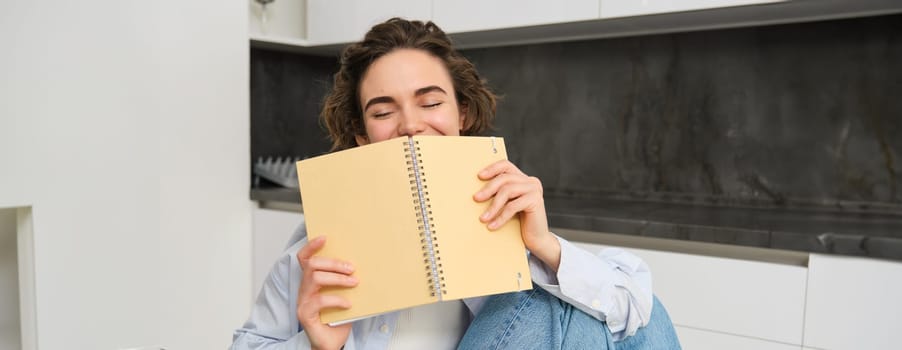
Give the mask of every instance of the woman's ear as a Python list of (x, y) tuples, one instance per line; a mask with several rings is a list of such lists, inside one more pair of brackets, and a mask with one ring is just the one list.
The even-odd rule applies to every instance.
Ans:
[(355, 135), (356, 142), (358, 146), (363, 146), (369, 144), (369, 141), (367, 136), (365, 135)]

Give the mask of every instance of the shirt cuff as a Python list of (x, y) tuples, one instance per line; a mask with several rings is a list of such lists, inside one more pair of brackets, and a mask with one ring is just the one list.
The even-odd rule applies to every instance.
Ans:
[(638, 257), (618, 248), (606, 248), (596, 255), (576, 246), (560, 237), (556, 237), (561, 245), (561, 256), (560, 265), (556, 274), (536, 257), (530, 256), (529, 263), (534, 283), (543, 289), (591, 316), (606, 323), (616, 340), (635, 333), (638, 328), (648, 323), (652, 304), (651, 277), (647, 265)]

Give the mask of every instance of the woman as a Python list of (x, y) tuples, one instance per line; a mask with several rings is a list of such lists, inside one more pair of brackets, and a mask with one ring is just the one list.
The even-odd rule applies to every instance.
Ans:
[[(333, 307), (346, 308), (351, 304), (341, 297), (318, 293), (322, 287), (352, 287), (358, 283), (348, 262), (314, 256), (327, 242), (323, 236), (307, 243), (303, 224), (265, 283), (247, 323), (235, 333), (232, 349), (310, 349), (453, 348), (626, 348), (679, 348), (670, 320), (652, 295), (650, 271), (642, 260), (619, 249), (607, 249), (598, 256), (587, 253), (549, 232), (540, 181), (523, 173), (507, 160), (486, 167), (477, 175), (487, 183), (473, 198), (477, 201), (490, 203), (489, 208), (479, 219), (494, 230), (518, 214), (521, 224), (521, 236), (530, 253), (529, 260), (535, 290), (433, 304), (368, 318), (340, 326), (324, 325), (319, 318), (320, 309)], [(335, 76), (333, 89), (326, 99), (321, 117), (333, 141), (334, 151), (409, 135), (476, 135), (489, 127), (495, 112), (495, 98), (471, 63), (452, 48), (449, 39), (435, 24), (393, 19), (373, 27), (362, 41), (348, 46), (341, 55), (341, 68)]]

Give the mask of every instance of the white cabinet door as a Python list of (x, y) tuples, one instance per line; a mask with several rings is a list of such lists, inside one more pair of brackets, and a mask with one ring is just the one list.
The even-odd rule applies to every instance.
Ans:
[(902, 331), (902, 263), (873, 259), (812, 254), (809, 263), (809, 274), (804, 346), (809, 347), (837, 350), (850, 349), (899, 349), (898, 336)]
[(253, 221), (252, 258), (253, 262), (252, 271), (253, 285), (252, 294), (255, 299), (264, 281), (276, 260), (283, 252), (289, 239), (303, 220), (303, 213), (255, 208), (253, 212), (252, 221)]
[(401, 17), (406, 19), (427, 21), (431, 19), (432, 5), (431, 1), (413, 0), (383, 0), (379, 1), (355, 0), (307, 0), (307, 39), (311, 45), (320, 45), (352, 42), (361, 40), (369, 29), (374, 25), (393, 17)]
[(785, 0), (679, 0), (600, 0), (601, 5), (600, 14), (602, 19), (622, 17), (648, 15), (665, 13), (708, 9), (759, 4), (764, 4), (787, 1)]
[(250, 37), (255, 39), (264, 38), (271, 38), (301, 40), (305, 38), (304, 7), (304, 0), (284, 0), (274, 1), (265, 6), (260, 5), (256, 0), (248, 0), (248, 32)]
[[(653, 289), (667, 309), (675, 325), (736, 335), (801, 346), (805, 300), (807, 268), (798, 266), (649, 250), (627, 248), (627, 250), (639, 256), (649, 264), (653, 275)], [(578, 244), (590, 251), (597, 251), (602, 246), (587, 244)]]
[(453, 33), (527, 26), (598, 19), (599, 10), (599, 0), (563, 0), (559, 1), (541, 0), (433, 0), (433, 21), (446, 32)]

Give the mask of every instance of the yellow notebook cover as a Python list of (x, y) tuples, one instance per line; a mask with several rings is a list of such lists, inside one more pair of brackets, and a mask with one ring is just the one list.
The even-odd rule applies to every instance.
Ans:
[(523, 290), (532, 288), (525, 248), (521, 239), (519, 222), (516, 218), (492, 232), (478, 219), (491, 202), (478, 203), (471, 197), (486, 184), (476, 174), (487, 166), (506, 157), (503, 139), (495, 137), (437, 136), (415, 136), (398, 138), (303, 160), (297, 163), (301, 197), (309, 238), (327, 235), (326, 245), (317, 255), (350, 261), (360, 284), (352, 288), (324, 288), (322, 293), (341, 295), (353, 303), (350, 309), (324, 309), (321, 313), (322, 322), (336, 324), (428, 303)]

